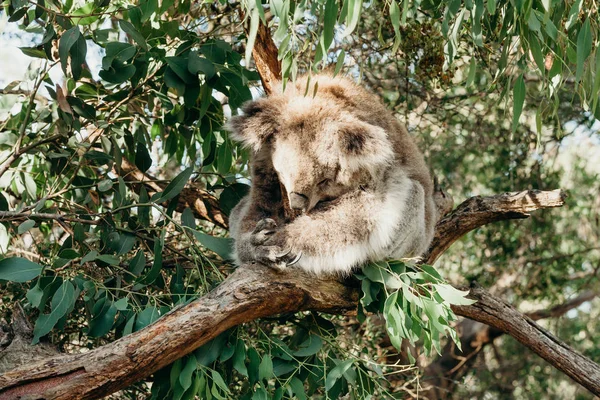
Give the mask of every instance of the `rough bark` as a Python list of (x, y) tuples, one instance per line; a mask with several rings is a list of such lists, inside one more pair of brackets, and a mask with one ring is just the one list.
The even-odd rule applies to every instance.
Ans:
[(551, 191), (542, 191), (534, 190), (506, 193), (500, 195), (487, 197), (475, 196), (463, 202), (454, 211), (438, 222), (435, 235), (430, 249), (424, 257), (426, 263), (431, 264), (457, 240), (465, 234), (483, 225), (502, 220), (521, 219), (529, 217), (529, 213), (541, 208), (549, 208), (562, 206), (566, 197), (565, 192), (559, 189)]
[(264, 90), (267, 95), (271, 94), (274, 86), (277, 82), (281, 80), (281, 66), (277, 57), (278, 55), (278, 50), (270, 34), (269, 28), (261, 22), (258, 28), (255, 44), (252, 51), (253, 57), (258, 74), (259, 73)]
[[(263, 317), (288, 312), (312, 310), (334, 313), (342, 313), (355, 309), (360, 291), (350, 281), (342, 282), (334, 279), (309, 275), (291, 268), (287, 273), (278, 273), (258, 265), (248, 265), (238, 269), (212, 292), (190, 304), (172, 311), (144, 329), (87, 353), (62, 356), (19, 368), (0, 376), (0, 399), (55, 399), (98, 398), (123, 388), (149, 375), (212, 339), (225, 330), (242, 323)], [(574, 351), (510, 306), (481, 289), (476, 289), (471, 295), (480, 302), (470, 306), (454, 307), (456, 313), (505, 331), (510, 334), (594, 393), (599, 393), (600, 367)], [(556, 199), (536, 191), (536, 207), (524, 203), (522, 210), (511, 199), (528, 196), (503, 195), (482, 199), (478, 204), (495, 203), (494, 213), (503, 208), (498, 199), (505, 199), (512, 212), (557, 206)], [(453, 218), (468, 218), (470, 213), (453, 213), (444, 224), (451, 223)], [(470, 209), (482, 219), (481, 210), (475, 206)], [(455, 231), (446, 235), (457, 235)]]
[(291, 271), (283, 275), (259, 265), (248, 265), (238, 269), (208, 295), (192, 303), (168, 313), (153, 324), (139, 331), (87, 353), (57, 357), (43, 362), (17, 369), (0, 376), (0, 399), (93, 399), (102, 397), (121, 389), (147, 376), (197, 348), (233, 326), (259, 318), (275, 314), (305, 310), (313, 310), (334, 313), (340, 313), (355, 307), (358, 300), (358, 291), (337, 281), (308, 275), (299, 271)]
[[(453, 342), (449, 341), (444, 348), (440, 357), (428, 365), (424, 370), (421, 384), (428, 389), (426, 396), (429, 400), (434, 400), (451, 398), (454, 391), (463, 377), (470, 372), (478, 356), (486, 346), (505, 333), (499, 326), (492, 326), (470, 319), (464, 319), (456, 327), (460, 337), (462, 352)], [(532, 320), (536, 321), (547, 318), (558, 317), (588, 301), (592, 300), (600, 295), (598, 291), (590, 290), (564, 303), (549, 309), (539, 310), (525, 315)]]

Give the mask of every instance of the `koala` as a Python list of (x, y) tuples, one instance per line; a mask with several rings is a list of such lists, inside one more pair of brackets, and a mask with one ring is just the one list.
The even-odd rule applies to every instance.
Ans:
[(246, 103), (242, 108), (243, 114), (232, 118), (229, 125), (232, 138), (250, 149), (252, 186), (250, 192), (232, 211), (230, 217), (230, 233), (234, 240), (234, 257), (237, 264), (257, 262), (278, 269), (284, 269), (291, 265), (318, 274), (347, 275), (366, 261), (418, 257), (426, 251), (432, 239), (437, 218), (433, 195), (433, 182), (422, 154), (403, 125), (399, 123), (376, 96), (346, 78), (314, 74), (310, 79), (303, 77), (283, 88), (280, 84), (271, 96)]

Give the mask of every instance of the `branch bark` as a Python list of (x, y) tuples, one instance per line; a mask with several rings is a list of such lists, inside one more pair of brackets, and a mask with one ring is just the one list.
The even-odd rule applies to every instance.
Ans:
[[(331, 278), (314, 276), (295, 269), (283, 274), (255, 265), (247, 265), (239, 268), (211, 293), (184, 307), (174, 310), (144, 329), (87, 353), (68, 355), (19, 368), (0, 376), (0, 399), (34, 398), (55, 399), (90, 399), (105, 396), (149, 375), (207, 342), (230, 327), (259, 318), (289, 312), (312, 310), (333, 313), (344, 313), (355, 309), (360, 291), (351, 281), (341, 282)], [(600, 393), (600, 367), (574, 351), (510, 306), (481, 289), (475, 289), (472, 295), (479, 303), (454, 308), (456, 313), (490, 325), (509, 333), (594, 393)], [(471, 213), (477, 216), (477, 220), (500, 220), (503, 214), (508, 219), (518, 212), (529, 212), (537, 208), (556, 207), (558, 203), (554, 192), (523, 192), (519, 194), (494, 196), (490, 198), (480, 198), (477, 202), (467, 201), (471, 205), (468, 212), (453, 213), (438, 225), (438, 229), (451, 225), (460, 225), (459, 218), (469, 218)], [(514, 205), (514, 198), (536, 198), (533, 206), (530, 202)], [(443, 234), (438, 231), (441, 243), (447, 242)], [(493, 210), (485, 211), (488, 204), (495, 204)], [(504, 207), (512, 211), (504, 213), (500, 212)], [(458, 233), (446, 231), (452, 237)], [(457, 209), (464, 209), (464, 203)]]
[(532, 190), (508, 193), (487, 197), (475, 196), (463, 202), (454, 211), (438, 222), (435, 235), (429, 251), (423, 256), (426, 264), (433, 264), (441, 254), (449, 248), (454, 242), (467, 233), (479, 227), (496, 221), (528, 218), (530, 212), (543, 208), (559, 207), (563, 205), (567, 194), (563, 191), (558, 189), (551, 191), (544, 191)]
[[(442, 355), (425, 368), (421, 382), (429, 391), (426, 396), (431, 400), (451, 398), (457, 384), (472, 368), (478, 356), (486, 346), (490, 344), (497, 338), (506, 333), (497, 326), (493, 327), (471, 319), (464, 319), (457, 327), (460, 336), (462, 352), (458, 350), (454, 342), (448, 342), (442, 351)], [(558, 317), (588, 301), (600, 296), (600, 291), (589, 290), (564, 303), (548, 309), (540, 310), (525, 314), (531, 320), (536, 321), (547, 318)]]

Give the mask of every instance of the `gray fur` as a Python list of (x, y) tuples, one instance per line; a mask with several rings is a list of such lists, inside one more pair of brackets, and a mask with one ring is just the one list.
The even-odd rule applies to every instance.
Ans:
[[(231, 236), (235, 239), (235, 255), (238, 263), (259, 262), (275, 268), (285, 269), (294, 260), (294, 266), (318, 273), (347, 274), (365, 262), (391, 258), (417, 257), (426, 251), (432, 239), (434, 226), (437, 219), (433, 198), (433, 184), (423, 157), (406, 130), (383, 105), (377, 97), (346, 79), (320, 75), (311, 77), (310, 88), (306, 91), (307, 79), (303, 78), (268, 97), (244, 105), (244, 114), (233, 118), (230, 124), (232, 136), (253, 150), (251, 164), (253, 185), (250, 193), (232, 212), (230, 219)], [(292, 220), (285, 219), (283, 197), (289, 198), (289, 205), (301, 215)], [(313, 97), (315, 81), (319, 87)], [(287, 192), (282, 197), (281, 187)]]

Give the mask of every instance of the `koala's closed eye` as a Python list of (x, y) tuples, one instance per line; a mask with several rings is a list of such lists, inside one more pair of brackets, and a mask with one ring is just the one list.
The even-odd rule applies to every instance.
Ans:
[(319, 188), (320, 187), (325, 187), (327, 186), (331, 183), (331, 179), (327, 178), (322, 180), (318, 183)]

